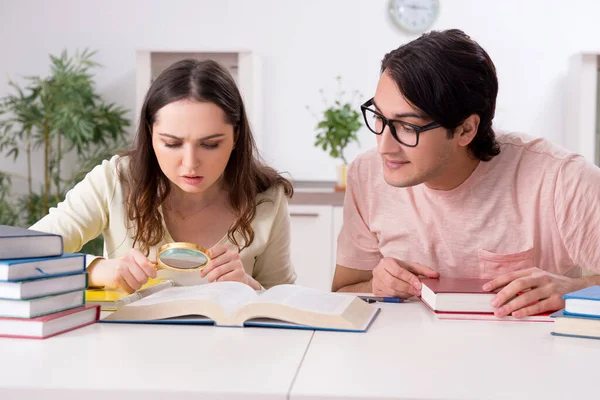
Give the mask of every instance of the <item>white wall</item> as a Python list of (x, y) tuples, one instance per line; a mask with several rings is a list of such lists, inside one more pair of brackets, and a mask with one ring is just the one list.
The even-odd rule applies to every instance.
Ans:
[[(247, 49), (259, 55), (263, 64), (264, 125), (263, 156), (278, 169), (289, 171), (296, 180), (334, 180), (336, 163), (320, 150), (313, 147), (315, 120), (304, 106), (320, 107), (319, 88), (334, 89), (334, 76), (342, 75), (349, 89), (359, 89), (364, 100), (372, 95), (377, 81), (380, 60), (386, 52), (416, 37), (402, 33), (392, 25), (387, 16), (387, 0), (168, 0), (115, 0), (93, 1), (65, 0), (0, 0), (0, 97), (8, 92), (7, 77), (47, 73), (48, 54), (87, 46), (100, 52), (97, 59), (105, 67), (97, 73), (97, 86), (106, 97), (131, 109), (135, 107), (135, 49)], [(462, 28), (489, 52), (497, 67), (500, 83), (496, 126), (546, 137), (561, 143), (567, 131), (563, 115), (566, 72), (569, 55), (579, 51), (600, 51), (600, 25), (596, 22), (600, 11), (600, 2), (593, 0), (503, 0), (441, 0), (441, 14), (433, 29)], [(364, 130), (361, 134), (362, 149), (351, 148), (350, 157), (374, 144), (374, 138)], [(22, 171), (22, 165), (0, 159), (0, 170)]]

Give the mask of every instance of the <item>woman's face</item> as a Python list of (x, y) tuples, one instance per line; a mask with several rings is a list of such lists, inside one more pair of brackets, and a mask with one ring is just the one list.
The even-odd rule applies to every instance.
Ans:
[(214, 103), (189, 100), (179, 100), (162, 107), (157, 113), (155, 122), (152, 128), (152, 143), (160, 168), (170, 181), (184, 192), (192, 194), (201, 193), (205, 191), (218, 181), (223, 174), (234, 146), (234, 127), (226, 122), (226, 114)]

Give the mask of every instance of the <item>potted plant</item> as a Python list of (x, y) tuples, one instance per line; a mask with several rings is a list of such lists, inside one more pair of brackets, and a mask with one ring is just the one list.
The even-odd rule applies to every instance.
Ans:
[(333, 104), (328, 104), (322, 89), (320, 90), (326, 109), (322, 112), (317, 125), (317, 133), (314, 144), (316, 146), (327, 152), (333, 158), (342, 161), (337, 167), (337, 182), (336, 189), (340, 190), (344, 190), (346, 185), (346, 174), (348, 161), (344, 153), (347, 146), (354, 141), (359, 143), (357, 133), (362, 125), (361, 120), (361, 116), (354, 104), (353, 104), (358, 92), (354, 92), (350, 100), (345, 100), (345, 93), (342, 89), (342, 80), (340, 76), (336, 77), (338, 88)]
[[(28, 227), (47, 214), (49, 209), (63, 199), (66, 192), (97, 164), (124, 148), (127, 144), (125, 138), (125, 128), (131, 124), (124, 116), (127, 111), (113, 103), (105, 103), (96, 92), (91, 69), (100, 65), (92, 60), (95, 53), (86, 50), (71, 57), (64, 50), (60, 56), (50, 55), (51, 71), (48, 77), (27, 77), (25, 88), (14, 82), (8, 82), (15, 92), (0, 99), (0, 154), (15, 159), (22, 153), (26, 155), (26, 171), (23, 176), (12, 175), (13, 178), (21, 177), (27, 180), (27, 194), (17, 201), (10, 202), (11, 176), (0, 172), (0, 204), (3, 210), (0, 216), (7, 224)], [(64, 178), (63, 161), (66, 155), (76, 152), (78, 167), (71, 171), (71, 177)], [(31, 160), (35, 150), (42, 150), (43, 168), (39, 171), (32, 171)], [(93, 254), (101, 253), (103, 244), (100, 238), (87, 246), (84, 250)], [(37, 174), (43, 175), (43, 182), (40, 188), (33, 188), (32, 177)]]

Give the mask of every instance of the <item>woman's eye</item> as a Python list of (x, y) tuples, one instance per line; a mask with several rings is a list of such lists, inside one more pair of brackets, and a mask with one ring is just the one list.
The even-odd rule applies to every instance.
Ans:
[(165, 143), (165, 147), (170, 148), (176, 148), (181, 146), (181, 144), (179, 143)]
[(221, 143), (202, 143), (202, 147), (206, 148), (207, 149), (213, 149), (217, 148), (220, 144)]

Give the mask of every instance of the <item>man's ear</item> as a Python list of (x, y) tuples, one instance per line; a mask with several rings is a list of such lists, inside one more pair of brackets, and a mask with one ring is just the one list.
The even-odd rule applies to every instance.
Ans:
[(477, 133), (480, 120), (480, 116), (476, 114), (472, 114), (464, 120), (460, 126), (456, 128), (454, 133), (459, 145), (465, 147), (469, 145), (472, 141)]

